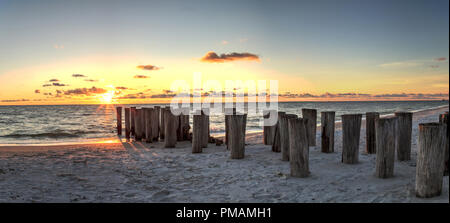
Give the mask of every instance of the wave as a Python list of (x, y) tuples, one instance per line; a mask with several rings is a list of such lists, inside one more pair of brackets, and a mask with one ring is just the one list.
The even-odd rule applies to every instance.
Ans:
[(25, 133), (27, 134), (14, 133), (6, 135), (0, 136), (0, 137), (5, 138), (54, 138), (52, 139), (59, 138), (77, 138), (82, 136), (82, 135), (99, 133), (100, 132), (92, 131), (77, 131), (69, 132), (59, 131), (55, 131), (57, 132), (53, 132), (37, 133), (31, 134)]

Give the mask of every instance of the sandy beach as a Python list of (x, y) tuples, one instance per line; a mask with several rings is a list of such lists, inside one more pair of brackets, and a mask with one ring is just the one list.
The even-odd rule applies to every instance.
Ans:
[(149, 144), (141, 143), (120, 142), (89, 144), (42, 146), (0, 146), (0, 202), (377, 202), (434, 202), (445, 203), (449, 202), (449, 176), (444, 177), (444, 184), (441, 196), (428, 199), (415, 198), (414, 190), (416, 166), (418, 123), (438, 122), (438, 114), (448, 111), (448, 107), (416, 112), (413, 117), (412, 150), (412, 160), (405, 162), (395, 161), (394, 178), (381, 179), (374, 177), (376, 156), (365, 154), (365, 124), (362, 123), (359, 164), (351, 165), (341, 163), (342, 139), (342, 132), (338, 123), (335, 135), (335, 153), (325, 154), (320, 152), (320, 131), (316, 134), (317, 146), (310, 148), (310, 166), (311, 176), (307, 178), (294, 178), (289, 176), (289, 163), (281, 160), (281, 154), (272, 152), (270, 146), (262, 145), (262, 133), (247, 134), (245, 158), (241, 160), (231, 160), (225, 146), (218, 146), (211, 144), (200, 154), (191, 154), (191, 142), (178, 142), (175, 149), (162, 148), (163, 142)]

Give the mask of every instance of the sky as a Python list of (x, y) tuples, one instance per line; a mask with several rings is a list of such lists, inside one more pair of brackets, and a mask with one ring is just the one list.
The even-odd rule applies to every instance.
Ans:
[(177, 80), (184, 80), (193, 87), (193, 72), (201, 72), (203, 81), (217, 80), (224, 85), (226, 80), (278, 80), (279, 101), (350, 100), (435, 100), (448, 99), (449, 85), (449, 0), (422, 1), (414, 0), (365, 0), (267, 1), (263, 0), (229, 1), (86, 1), (32, 1), (22, 0), (12, 1), (0, 0), (0, 105), (19, 104), (147, 103), (168, 101), (174, 94), (170, 86)]

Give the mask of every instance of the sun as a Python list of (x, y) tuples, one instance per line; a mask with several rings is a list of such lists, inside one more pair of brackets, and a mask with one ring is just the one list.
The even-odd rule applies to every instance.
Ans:
[(110, 104), (112, 102), (114, 95), (114, 91), (110, 91), (106, 93), (100, 95), (100, 99), (102, 102), (106, 104)]

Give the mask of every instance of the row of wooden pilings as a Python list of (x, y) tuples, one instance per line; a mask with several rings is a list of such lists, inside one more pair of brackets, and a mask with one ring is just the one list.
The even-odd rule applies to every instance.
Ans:
[[(209, 114), (203, 110), (194, 112), (192, 134), (189, 133), (189, 111), (185, 111), (179, 115), (175, 115), (170, 111), (170, 107), (163, 107), (156, 106), (152, 108), (125, 108), (125, 134), (127, 138), (133, 137), (138, 141), (144, 139), (149, 142), (164, 140), (164, 147), (169, 148), (175, 147), (176, 141), (192, 140), (192, 153), (201, 153), (203, 148), (207, 147), (211, 138), (209, 132)], [(302, 119), (296, 115), (273, 111), (264, 111), (264, 119), (269, 119), (271, 114), (278, 115), (278, 122), (272, 126), (264, 126), (263, 133), (263, 143), (271, 146), (273, 152), (281, 152), (281, 160), (290, 162), (291, 177), (309, 177), (309, 146), (316, 146), (317, 110), (313, 109), (302, 109)], [(380, 178), (388, 178), (393, 177), (395, 156), (397, 153), (397, 161), (411, 160), (412, 112), (396, 112), (394, 117), (380, 118), (379, 112), (366, 113), (366, 153), (376, 155), (375, 175)], [(419, 124), (419, 138), (416, 171), (416, 196), (421, 197), (431, 197), (439, 195), (442, 191), (443, 175), (448, 175), (449, 140), (448, 127), (448, 112), (439, 116), (439, 123), (427, 123)], [(342, 134), (342, 153), (341, 162), (348, 164), (358, 163), (362, 114), (347, 114), (341, 116)], [(234, 108), (225, 114), (225, 141), (233, 159), (242, 159), (245, 155), (245, 138), (247, 114), (238, 114)], [(330, 111), (321, 112), (321, 152), (334, 153), (335, 111)], [(118, 134), (121, 135), (122, 123), (122, 107), (117, 107), (117, 126)]]
[[(309, 146), (316, 146), (317, 110), (313, 109), (302, 109), (302, 119), (296, 115), (283, 112), (265, 111), (264, 119), (269, 119), (271, 113), (278, 116), (278, 124), (271, 126), (264, 126), (263, 140), (265, 145), (272, 145), (272, 152), (281, 152), (282, 161), (290, 161), (291, 176), (298, 177), (309, 177)], [(380, 178), (389, 178), (394, 176), (395, 153), (398, 161), (406, 161), (411, 159), (412, 112), (396, 112), (394, 117), (380, 118), (379, 112), (366, 113), (366, 153), (371, 154), (376, 154), (376, 160), (375, 175)], [(448, 112), (439, 116), (439, 123), (427, 123), (419, 124), (419, 133), (416, 172), (416, 197), (431, 197), (440, 195), (442, 190), (443, 176), (448, 174), (449, 145), (448, 118)], [(341, 116), (342, 134), (342, 153), (341, 162), (348, 164), (358, 164), (361, 123), (363, 114), (346, 114)], [(335, 112), (331, 111), (321, 112), (321, 152), (330, 153), (334, 152)]]

